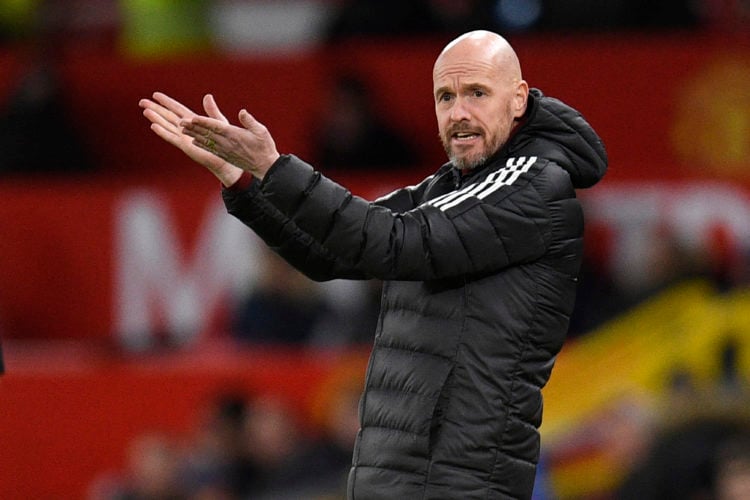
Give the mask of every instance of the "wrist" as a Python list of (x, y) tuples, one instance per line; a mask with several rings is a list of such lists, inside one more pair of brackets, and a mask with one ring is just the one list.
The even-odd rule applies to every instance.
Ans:
[(263, 164), (259, 166), (252, 170), (252, 174), (260, 180), (262, 180), (268, 171), (276, 162), (280, 158), (280, 154), (278, 152), (274, 151), (266, 160)]
[(242, 169), (233, 166), (225, 171), (227, 172), (220, 172), (216, 175), (224, 187), (227, 188), (232, 186), (238, 182), (242, 176), (244, 172)]

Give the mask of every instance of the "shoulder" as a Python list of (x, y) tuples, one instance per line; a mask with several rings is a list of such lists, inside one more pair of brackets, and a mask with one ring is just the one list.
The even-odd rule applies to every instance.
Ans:
[(534, 156), (506, 157), (496, 161), (486, 167), (480, 172), (473, 174), (464, 184), (452, 191), (430, 200), (428, 204), (438, 208), (444, 211), (455, 207), (473, 205), (480, 203), (495, 203), (521, 188), (529, 185), (529, 181), (543, 170), (549, 162)]

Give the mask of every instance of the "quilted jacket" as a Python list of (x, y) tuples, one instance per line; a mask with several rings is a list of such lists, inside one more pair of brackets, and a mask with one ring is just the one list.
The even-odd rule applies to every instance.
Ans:
[(540, 449), (539, 427), (542, 420), (542, 387), (546, 384), (567, 332), (582, 254), (583, 214), (574, 189), (592, 186), (604, 175), (608, 160), (601, 140), (578, 111), (532, 88), (525, 118), (506, 145), (485, 164), (464, 175), (448, 163), (417, 185), (404, 188), (371, 203), (358, 197), (292, 155), (281, 156), (264, 178), (243, 189), (225, 189), (223, 195), (228, 211), (253, 229), (282, 257), (314, 280), (378, 278), (384, 280), (381, 311), (360, 406), (361, 423), (348, 482), (350, 499), (463, 499), (530, 498)]

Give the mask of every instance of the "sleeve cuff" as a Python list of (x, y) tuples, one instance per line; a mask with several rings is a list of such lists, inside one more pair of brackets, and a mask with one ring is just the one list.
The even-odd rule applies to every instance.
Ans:
[(240, 192), (245, 191), (251, 186), (254, 181), (254, 177), (247, 171), (243, 171), (239, 179), (233, 184), (223, 189), (232, 192)]

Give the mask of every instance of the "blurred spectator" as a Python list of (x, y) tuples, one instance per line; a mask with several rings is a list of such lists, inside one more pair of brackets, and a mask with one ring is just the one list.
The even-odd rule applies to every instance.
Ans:
[(314, 457), (309, 455), (309, 443), (291, 410), (284, 402), (272, 396), (254, 399), (249, 407), (245, 421), (242, 444), (246, 470), (252, 470), (254, 480), (247, 484), (239, 498), (246, 498), (276, 500), (306, 498), (298, 493), (300, 487), (308, 482), (315, 469)]
[(716, 500), (745, 500), (750, 498), (750, 434), (746, 433), (723, 443), (716, 455), (714, 482), (714, 492)]
[(433, 35), (455, 35), (477, 29), (497, 30), (494, 13), (498, 2), (491, 0), (421, 0), (406, 2), (400, 2), (396, 0), (348, 0), (333, 17), (328, 29), (328, 39), (334, 41), (349, 38), (411, 37)]
[(697, 3), (696, 7), (705, 23), (711, 28), (725, 32), (739, 32), (750, 33), (750, 3), (746, 0), (704, 0)]
[(688, 0), (665, 0), (660, 2), (616, 0), (604, 2), (597, 0), (424, 0), (412, 2), (365, 0), (350, 0), (345, 2), (329, 27), (329, 38), (333, 41), (354, 37), (367, 37), (422, 36), (432, 34), (448, 35), (476, 29), (486, 29), (500, 32), (517, 31), (581, 31), (677, 29), (698, 27), (701, 22), (728, 25), (741, 26), (741, 19), (747, 19), (750, 11), (744, 0), (707, 0), (700, 2)]
[(243, 445), (244, 427), (247, 413), (246, 400), (240, 395), (222, 395), (209, 409), (208, 414), (204, 421), (200, 422), (186, 454), (181, 476), (186, 491), (191, 493), (191, 498), (231, 499), (239, 498), (258, 480), (256, 470), (245, 458)]
[(170, 438), (161, 433), (146, 433), (137, 437), (132, 443), (128, 455), (127, 471), (122, 485), (116, 487), (111, 491), (98, 492), (94, 497), (109, 500), (179, 500), (185, 498), (185, 492), (181, 486), (179, 474), (180, 466), (180, 452)]
[(721, 277), (706, 263), (710, 260), (705, 258), (679, 240), (667, 227), (659, 229), (655, 238), (639, 238), (640, 241), (631, 240), (628, 252), (621, 252), (622, 256), (618, 262), (602, 257), (593, 239), (586, 240), (584, 257), (579, 275), (580, 283), (577, 293), (577, 297), (569, 328), (571, 336), (578, 336), (589, 332), (616, 316), (641, 304), (677, 284), (691, 279), (704, 278), (718, 285)]
[(327, 37), (331, 42), (351, 37), (396, 36), (420, 35), (431, 32), (434, 28), (428, 0), (417, 0), (405, 2), (398, 0), (345, 0), (341, 5), (333, 18), (327, 31)]
[(65, 173), (90, 171), (92, 167), (92, 162), (82, 137), (78, 132), (66, 99), (64, 83), (60, 67), (63, 49), (68, 32), (68, 18), (63, 4), (48, 0), (40, 4), (36, 12), (34, 30), (25, 48), (27, 54), (25, 66), (21, 75), (12, 87), (9, 98), (0, 108), (0, 173), (18, 173), (29, 174), (45, 172), (56, 172)]
[(248, 344), (337, 349), (350, 347), (354, 345), (370, 345), (374, 337), (380, 309), (381, 282), (377, 280), (362, 282), (348, 282), (337, 288), (332, 282), (324, 286), (311, 280), (293, 268), (264, 246), (259, 249), (258, 277), (249, 285), (245, 296), (239, 299), (230, 314), (230, 332), (233, 339)]
[(611, 0), (604, 2), (597, 0), (545, 0), (541, 2), (541, 14), (538, 22), (535, 26), (535, 30), (600, 31), (615, 29), (658, 29), (695, 27), (697, 22), (696, 2), (688, 0), (664, 0), (657, 2), (646, 0)]
[(746, 496), (734, 497), (731, 492), (744, 491), (750, 484), (750, 461), (743, 461), (750, 457), (750, 398), (743, 383), (739, 382), (735, 343), (731, 340), (720, 353), (721, 372), (718, 379), (703, 390), (682, 370), (676, 370), (664, 407), (661, 432), (656, 433), (647, 452), (632, 468), (619, 489), (617, 499), (655, 500), (665, 498), (710, 499), (750, 498)]
[(356, 346), (371, 346), (375, 335), (380, 312), (380, 303), (382, 291), (382, 281), (376, 279), (368, 280), (349, 283), (347, 300), (332, 300), (332, 314), (319, 324), (310, 341), (310, 346), (329, 349), (334, 348), (344, 348)]
[(313, 129), (317, 131), (315, 139), (315, 162), (325, 169), (382, 169), (413, 168), (418, 161), (415, 149), (384, 117), (378, 114), (376, 100), (367, 84), (358, 76), (346, 74), (337, 78), (317, 120)]
[(574, 309), (570, 319), (569, 328), (569, 337), (576, 337), (590, 332), (625, 309), (627, 305), (625, 299), (613, 280), (611, 275), (605, 267), (605, 262), (593, 258), (589, 253), (585, 251), (579, 275), (579, 284)]
[(316, 284), (290, 266), (274, 253), (263, 247), (259, 254), (263, 259), (258, 265), (261, 273), (246, 297), (241, 300), (234, 312), (231, 330), (234, 338), (243, 342), (263, 344), (306, 344), (310, 339), (317, 326), (331, 314), (330, 307)]
[(429, 0), (429, 5), (435, 31), (446, 35), (454, 35), (478, 29), (499, 30), (496, 20), (497, 1), (487, 0)]
[(718, 416), (697, 418), (667, 430), (656, 438), (652, 449), (643, 461), (629, 476), (619, 490), (617, 498), (638, 500), (683, 499), (693, 499), (714, 498), (712, 494), (717, 477), (714, 467), (715, 457), (719, 456), (719, 450), (727, 443), (732, 441), (746, 429), (746, 424), (735, 421), (728, 415), (716, 415)]
[(367, 356), (364, 352), (344, 357), (337, 361), (337, 365), (323, 381), (313, 395), (311, 405), (311, 420), (320, 433), (310, 452), (312, 459), (310, 464), (314, 472), (306, 490), (317, 498), (345, 498), (347, 477), (352, 463), (352, 454), (356, 437), (360, 426), (358, 411), (360, 398), (364, 387)]

